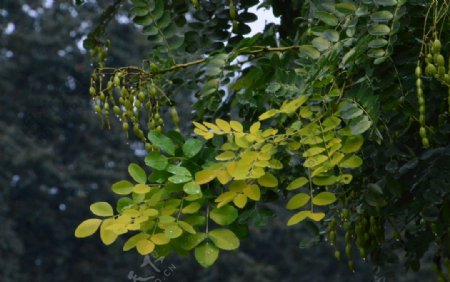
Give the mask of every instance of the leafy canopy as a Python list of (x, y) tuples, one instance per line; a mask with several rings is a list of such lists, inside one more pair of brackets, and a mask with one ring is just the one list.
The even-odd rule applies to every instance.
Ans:
[[(102, 202), (91, 205), (91, 211), (103, 219), (89, 219), (80, 224), (75, 233), (77, 237), (91, 236), (99, 228), (102, 241), (108, 246), (120, 235), (131, 234), (123, 249), (127, 251), (134, 248), (142, 255), (193, 252), (200, 265), (208, 268), (218, 259), (220, 252), (237, 249), (252, 222), (266, 223), (273, 215), (264, 205), (270, 201), (282, 201), (291, 214), (286, 225), (308, 222), (317, 238), (334, 246), (336, 259), (341, 259), (341, 247), (336, 244), (337, 227), (344, 229), (346, 254), (350, 269), (354, 268), (352, 247), (356, 247), (362, 257), (370, 259), (378, 276), (396, 271), (400, 251), (406, 252), (405, 269), (418, 270), (425, 251), (435, 244), (435, 268), (438, 280), (449, 274), (442, 267), (449, 264), (450, 219), (449, 160), (450, 68), (447, 64), (450, 45), (449, 1), (364, 0), (360, 1), (268, 1), (240, 0), (190, 1), (134, 0), (126, 6), (132, 19), (149, 41), (149, 57), (142, 61), (142, 66), (109, 67), (105, 60), (109, 46), (105, 29), (107, 22), (120, 8), (120, 0), (105, 11), (99, 27), (84, 41), (99, 65), (92, 74), (90, 93), (94, 101), (94, 110), (108, 127), (111, 115), (119, 118), (126, 133), (131, 132), (144, 143), (148, 153), (145, 159), (146, 169), (132, 162), (128, 169), (132, 182), (122, 180), (112, 185), (112, 191), (120, 196), (114, 212), (109, 204)], [(177, 96), (188, 97), (195, 96), (193, 131), (195, 138), (185, 138), (179, 131), (180, 120), (175, 102)], [(281, 19), (280, 24), (269, 23), (263, 32), (245, 37), (251, 30), (248, 24), (258, 18), (248, 9), (255, 6), (271, 8)], [(162, 117), (165, 112), (170, 113), (175, 131), (169, 131)]]

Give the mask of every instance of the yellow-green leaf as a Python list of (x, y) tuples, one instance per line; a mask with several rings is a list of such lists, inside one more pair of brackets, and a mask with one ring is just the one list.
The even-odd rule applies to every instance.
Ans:
[(309, 158), (305, 160), (303, 166), (309, 168), (314, 167), (323, 163), (328, 160), (328, 157), (324, 155), (316, 155), (314, 156)]
[(289, 226), (297, 224), (302, 221), (306, 219), (307, 217), (311, 212), (309, 211), (301, 211), (291, 216), (287, 223), (288, 227)]
[(135, 247), (138, 242), (149, 237), (149, 235), (145, 233), (139, 233), (129, 238), (125, 243), (123, 247), (123, 251), (127, 251), (130, 250)]
[(222, 119), (216, 119), (216, 123), (221, 130), (226, 133), (230, 133), (231, 132), (231, 128), (230, 124), (226, 121)]
[(320, 206), (324, 206), (329, 205), (335, 202), (336, 201), (336, 197), (333, 193), (329, 192), (322, 192), (313, 197), (312, 202), (315, 205)]
[(243, 132), (243, 127), (241, 123), (237, 121), (231, 120), (230, 123), (231, 128), (235, 131), (238, 132)]
[(292, 197), (288, 202), (286, 206), (286, 208), (290, 210), (297, 209), (302, 207), (308, 203), (310, 199), (310, 195), (303, 193), (299, 193)]
[(196, 202), (193, 202), (182, 209), (182, 213), (185, 214), (192, 214), (198, 211), (201, 207), (200, 203)]
[(310, 213), (306, 216), (309, 218), (313, 220), (314, 221), (318, 221), (322, 220), (325, 216), (325, 213), (319, 212), (321, 213)]
[(339, 178), (333, 175), (329, 176), (321, 176), (313, 177), (313, 182), (315, 185), (322, 186), (326, 186), (335, 184), (339, 179)]
[(112, 191), (117, 194), (120, 195), (127, 195), (131, 193), (133, 189), (134, 185), (131, 182), (123, 180), (115, 183), (112, 186)]
[(240, 244), (240, 242), (236, 235), (231, 231), (227, 229), (216, 229), (209, 232), (208, 236), (213, 243), (219, 248), (225, 250), (233, 250), (238, 248)]
[(238, 210), (232, 206), (230, 205), (226, 205), (219, 208), (214, 208), (210, 213), (210, 218), (216, 223), (220, 225), (228, 225), (234, 222), (238, 217)]
[(163, 233), (156, 233), (150, 237), (150, 240), (156, 245), (165, 245), (169, 243), (170, 242), (170, 238), (169, 238)]
[(317, 155), (325, 151), (326, 149), (322, 147), (311, 147), (311, 148), (307, 150), (303, 153), (303, 157), (307, 158), (310, 157)]
[(273, 188), (278, 186), (278, 181), (276, 177), (269, 173), (267, 173), (261, 177), (257, 180), (260, 185), (264, 187)]
[(155, 244), (149, 240), (148, 239), (144, 239), (137, 242), (136, 247), (137, 251), (142, 255), (147, 255), (151, 253), (154, 249), (155, 248)]
[(267, 111), (259, 116), (259, 120), (265, 120), (270, 118), (274, 116), (279, 113), (279, 110), (273, 109), (271, 109)]
[(202, 124), (194, 121), (193, 123), (195, 127), (202, 131), (207, 132), (208, 130), (209, 129)]
[(191, 234), (196, 234), (196, 232), (192, 225), (191, 225), (188, 223), (184, 221), (179, 220), (178, 223), (181, 228), (185, 231)]
[(342, 162), (340, 162), (338, 166), (342, 168), (356, 168), (362, 165), (363, 161), (360, 157), (356, 155), (353, 155), (349, 157), (344, 159)]
[(202, 185), (200, 184), (205, 184), (213, 180), (216, 176), (216, 172), (212, 170), (204, 170), (197, 172), (195, 175), (195, 180), (197, 184)]
[(220, 194), (215, 200), (215, 202), (219, 203), (218, 206), (219, 207), (221, 207), (232, 201), (236, 195), (236, 193), (231, 191), (230, 191)]
[(135, 163), (131, 163), (128, 167), (128, 171), (131, 177), (138, 183), (145, 183), (147, 179), (147, 176), (143, 168), (139, 166), (139, 165)]
[(350, 135), (352, 136), (347, 136), (345, 140), (341, 149), (342, 152), (348, 154), (348, 153), (352, 153), (358, 151), (361, 147), (363, 145), (364, 139), (362, 135)]
[(171, 239), (180, 237), (182, 235), (183, 231), (177, 224), (175, 224), (168, 226), (164, 231), (164, 233), (167, 237)]
[(222, 131), (221, 131), (219, 127), (212, 123), (207, 122), (203, 122), (203, 124), (209, 128), (216, 134), (221, 134)]
[(218, 155), (217, 155), (215, 159), (221, 161), (225, 161), (235, 158), (235, 153), (231, 151), (226, 151), (222, 153)]
[(250, 184), (252, 185), (247, 185), (243, 190), (243, 192), (246, 196), (252, 200), (257, 201), (259, 201), (261, 196), (261, 192), (259, 186), (255, 184)]
[(195, 257), (197, 261), (202, 267), (206, 268), (214, 264), (214, 263), (217, 259), (219, 255), (219, 249), (214, 245), (208, 242), (206, 242), (195, 248)]
[(299, 177), (293, 181), (287, 186), (287, 190), (294, 190), (302, 187), (308, 183), (310, 181), (307, 178), (303, 177)]
[(254, 134), (258, 132), (260, 128), (261, 124), (259, 121), (254, 123), (251, 126), (249, 132), (250, 130), (250, 133)]
[(100, 236), (101, 240), (105, 245), (109, 245), (113, 243), (118, 237), (118, 235), (111, 231), (106, 228), (108, 227), (115, 222), (114, 219), (110, 218), (104, 220), (100, 227)]
[(139, 194), (144, 194), (150, 192), (151, 188), (148, 185), (144, 184), (138, 184), (134, 186), (133, 191), (134, 193)]
[(195, 182), (189, 182), (185, 184), (184, 183), (183, 190), (184, 192), (190, 195), (202, 194), (201, 193), (201, 188), (199, 184)]
[(239, 208), (244, 208), (247, 202), (247, 196), (243, 194), (239, 193), (241, 194), (239, 194), (233, 199), (233, 203)]
[(107, 217), (109, 216), (113, 216), (114, 214), (112, 206), (109, 203), (105, 202), (97, 202), (95, 203), (90, 205), (90, 209), (93, 214), (99, 216)]
[[(292, 114), (293, 113), (302, 105), (308, 100), (308, 97), (306, 96), (301, 96), (291, 101), (284, 103), (280, 109), (280, 112), (288, 114)], [(311, 47), (313, 48), (312, 45)]]
[(87, 219), (79, 224), (75, 231), (75, 237), (80, 238), (84, 238), (93, 235), (98, 229), (103, 220), (99, 219)]

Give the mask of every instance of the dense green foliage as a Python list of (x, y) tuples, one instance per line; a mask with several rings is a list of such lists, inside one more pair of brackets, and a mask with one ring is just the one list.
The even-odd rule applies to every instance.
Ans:
[[(271, 215), (264, 207), (267, 202), (287, 200), (287, 209), (296, 211), (286, 224), (293, 225), (308, 219), (316, 231), (314, 241), (326, 240), (335, 247), (335, 257), (340, 260), (342, 251), (336, 243), (341, 227), (345, 234), (345, 253), (349, 268), (354, 269), (352, 248), (356, 247), (361, 257), (371, 260), (379, 276), (392, 273), (398, 266), (401, 255), (406, 269), (419, 270), (421, 259), (428, 249), (434, 252), (434, 267), (438, 280), (444, 281), (449, 274), (450, 260), (450, 211), (449, 114), (450, 108), (449, 1), (366, 0), (362, 1), (192, 1), (133, 0), (130, 11), (133, 22), (141, 27), (149, 42), (150, 54), (140, 67), (111, 68), (105, 64), (107, 45), (98, 43), (106, 35), (99, 31), (85, 41), (100, 65), (92, 76), (90, 91), (98, 114), (108, 125), (111, 112), (120, 118), (125, 132), (131, 131), (146, 144), (148, 172), (136, 164), (129, 165), (129, 174), (136, 184), (124, 180), (113, 184), (113, 192), (129, 196), (118, 199), (116, 212), (105, 201), (91, 205), (92, 213), (107, 219), (88, 219), (76, 229), (76, 237), (90, 236), (99, 228), (104, 244), (111, 244), (120, 235), (130, 232), (135, 233), (124, 245), (124, 251), (136, 247), (138, 253), (164, 255), (172, 252), (185, 253), (193, 249), (197, 261), (204, 267), (212, 265), (222, 251), (234, 250), (248, 233), (248, 224)], [(179, 123), (174, 97), (196, 95), (194, 132), (200, 139), (186, 139), (174, 130), (162, 135), (165, 125), (160, 117), (163, 106), (170, 106), (174, 125)], [(282, 23), (267, 25), (264, 31), (251, 37), (243, 37), (252, 30), (245, 24), (258, 18), (247, 10), (256, 5), (271, 7)], [(119, 2), (104, 14), (113, 13), (119, 6)]]
[[(72, 235), (81, 218), (90, 217), (89, 204), (96, 201), (113, 202), (115, 198), (109, 187), (114, 182), (127, 176), (128, 161), (140, 162), (144, 147), (131, 135), (128, 141), (115, 120), (111, 120), (111, 130), (102, 130), (88, 98), (89, 78), (92, 71), (89, 56), (80, 46), (82, 38), (94, 28), (102, 11), (111, 1), (92, 1), (80, 7), (58, 1), (45, 1), (1, 0), (0, 11), (2, 34), (0, 38), (0, 83), (2, 87), (0, 119), (0, 224), (0, 282), (55, 281), (129, 281), (128, 276), (131, 271), (144, 278), (152, 275), (167, 281), (222, 281), (233, 282), (254, 280), (266, 282), (278, 280), (289, 281), (306, 281), (331, 279), (335, 281), (360, 281), (370, 279), (369, 266), (361, 261), (356, 261), (359, 272), (354, 274), (330, 255), (330, 247), (325, 244), (306, 251), (297, 248), (297, 243), (307, 234), (304, 225), (286, 228), (285, 224), (288, 214), (283, 208), (271, 205), (278, 217), (272, 219), (271, 224), (263, 228), (251, 227), (251, 240), (243, 240), (239, 249), (220, 256), (214, 267), (204, 269), (192, 258), (171, 256), (155, 264), (165, 269), (172, 265), (177, 267), (169, 278), (148, 266), (140, 268), (144, 258), (136, 252), (121, 253), (120, 241), (109, 247), (102, 245), (97, 237), (80, 241)], [(108, 38), (114, 46), (108, 54), (108, 66), (138, 64), (146, 52), (147, 42), (137, 29), (122, 19), (127, 8), (123, 8), (117, 17), (113, 18), (108, 27)], [(190, 125), (190, 102), (175, 96), (180, 117), (180, 128), (186, 133)], [(267, 241), (277, 245), (277, 249), (267, 248)], [(165, 120), (171, 115), (164, 113), (161, 117)]]

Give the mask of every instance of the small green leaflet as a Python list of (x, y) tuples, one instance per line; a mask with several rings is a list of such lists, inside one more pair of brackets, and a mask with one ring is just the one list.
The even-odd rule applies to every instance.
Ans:
[(170, 138), (157, 131), (150, 131), (148, 134), (148, 138), (152, 144), (156, 145), (157, 146), (170, 155), (175, 155), (175, 145)]
[(137, 183), (141, 183), (142, 184), (146, 183), (147, 177), (146, 173), (145, 172), (139, 165), (135, 163), (131, 163), (128, 168), (128, 171), (130, 175)]
[(157, 170), (165, 170), (168, 165), (168, 159), (164, 156), (158, 152), (149, 152), (145, 158), (145, 161), (146, 165)]
[(202, 148), (203, 144), (201, 140), (190, 138), (192, 139), (188, 139), (183, 145), (182, 148), (183, 152), (186, 157), (191, 158), (195, 156), (199, 153)]

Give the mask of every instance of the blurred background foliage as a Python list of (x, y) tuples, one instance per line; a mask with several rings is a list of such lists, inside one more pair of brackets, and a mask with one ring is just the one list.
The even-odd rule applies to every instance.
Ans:
[[(154, 264), (161, 270), (174, 266), (169, 276), (148, 266), (141, 267), (143, 257), (133, 252), (123, 254), (117, 242), (112, 248), (104, 246), (96, 236), (87, 240), (78, 240), (73, 237), (73, 230), (80, 220), (88, 215), (87, 205), (98, 200), (112, 201), (114, 196), (110, 192), (110, 184), (125, 177), (127, 163), (145, 154), (142, 144), (132, 139), (127, 139), (118, 125), (109, 130), (102, 128), (95, 115), (88, 95), (89, 79), (92, 69), (89, 56), (82, 46), (82, 41), (92, 29), (102, 11), (111, 1), (89, 1), (77, 9), (70, 1), (44, 0), (34, 1), (12, 0), (0, 0), (0, 26), (2, 33), (0, 40), (0, 225), (0, 281), (131, 281), (130, 271), (141, 277), (155, 277), (147, 281), (155, 281), (159, 278), (168, 281), (287, 281), (370, 281), (373, 277), (370, 266), (362, 260), (356, 261), (357, 273), (352, 273), (345, 264), (334, 259), (333, 249), (325, 243), (311, 248), (299, 248), (298, 243), (308, 237), (308, 226), (285, 227), (287, 215), (283, 208), (271, 206), (278, 214), (266, 228), (253, 227), (249, 239), (243, 241), (240, 250), (222, 255), (215, 266), (204, 270), (190, 258), (170, 257)], [(117, 66), (139, 64), (148, 51), (146, 38), (130, 23), (128, 16), (119, 13), (108, 28), (113, 47), (108, 58), (108, 65)], [(405, 275), (401, 272), (391, 281), (433, 281), (429, 265), (424, 265), (419, 273)], [(191, 103), (186, 99), (177, 104), (184, 128), (188, 127)], [(293, 20), (293, 11), (279, 11), (286, 23)], [(285, 1), (280, 1), (276, 7), (281, 10)], [(283, 35), (290, 31), (281, 29)]]

